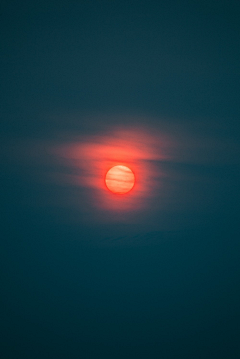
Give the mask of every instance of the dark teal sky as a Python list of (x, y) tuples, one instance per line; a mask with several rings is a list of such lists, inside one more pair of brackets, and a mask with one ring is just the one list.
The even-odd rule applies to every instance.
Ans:
[[(0, 243), (2, 283), (1, 288), (1, 359), (90, 358), (235, 359), (240, 357), (239, 220), (240, 90), (239, 3), (234, 1), (121, 1), (15, 2), (3, 1), (1, 9), (1, 65), (0, 152), (1, 176), (0, 198), (1, 208)], [(160, 185), (151, 198), (144, 197), (148, 205), (139, 212), (123, 213), (113, 220), (110, 213), (96, 211), (93, 191), (85, 185), (77, 186), (64, 180), (78, 175), (79, 168), (74, 161), (61, 157), (57, 151), (72, 142), (86, 143), (101, 142), (104, 135), (109, 139), (113, 130), (120, 127), (127, 131), (141, 128), (158, 140), (151, 146), (155, 155), (160, 147), (168, 156), (140, 160), (151, 169)], [(146, 145), (144, 135), (139, 145)]]

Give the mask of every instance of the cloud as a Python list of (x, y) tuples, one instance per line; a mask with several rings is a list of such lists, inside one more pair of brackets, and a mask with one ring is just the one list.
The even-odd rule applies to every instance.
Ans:
[[(109, 238), (113, 236), (125, 238), (130, 230), (139, 239), (139, 233), (148, 233), (154, 231), (176, 231), (209, 222), (228, 211), (233, 202), (233, 198), (237, 198), (238, 180), (237, 170), (239, 161), (239, 147), (233, 139), (219, 131), (210, 130), (204, 123), (196, 124), (174, 120), (158, 119), (149, 117), (125, 116), (117, 115), (93, 116), (78, 115), (73, 119), (69, 115), (69, 124), (66, 118), (61, 120), (61, 129), (48, 135), (33, 139), (6, 139), (5, 143), (1, 143), (3, 150), (0, 160), (3, 166), (14, 169), (17, 176), (24, 178), (32, 192), (32, 197), (23, 198), (29, 206), (42, 208), (50, 218), (87, 229), (95, 228), (96, 234), (100, 229), (103, 233), (109, 229)], [(104, 179), (107, 171), (116, 164), (127, 165), (132, 169), (136, 177), (136, 184), (133, 190), (126, 195), (116, 196), (106, 189)], [(115, 228), (119, 233), (114, 234)]]

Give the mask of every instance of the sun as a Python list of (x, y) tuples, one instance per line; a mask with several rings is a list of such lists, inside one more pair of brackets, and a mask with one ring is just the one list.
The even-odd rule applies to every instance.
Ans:
[(112, 192), (116, 194), (124, 194), (129, 192), (133, 187), (135, 183), (135, 177), (132, 171), (129, 167), (121, 165), (119, 165), (112, 167), (107, 173), (105, 178), (105, 182), (108, 189)]

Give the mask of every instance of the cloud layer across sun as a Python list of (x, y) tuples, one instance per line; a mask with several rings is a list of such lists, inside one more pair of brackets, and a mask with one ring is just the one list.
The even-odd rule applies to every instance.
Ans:
[[(133, 230), (139, 233), (162, 230), (173, 231), (207, 223), (212, 221), (221, 202), (223, 208), (229, 208), (228, 203), (235, 197), (238, 186), (237, 171), (239, 159), (239, 146), (230, 137), (222, 138), (220, 129), (214, 133), (201, 123), (189, 123), (182, 126), (179, 121), (145, 118), (127, 118), (119, 116), (106, 117), (103, 121), (98, 116), (90, 118), (79, 115), (73, 120), (69, 114), (68, 119), (64, 118), (61, 125), (60, 116), (58, 132), (50, 132), (33, 139), (9, 139), (1, 144), (3, 150), (0, 159), (3, 168), (9, 168), (17, 174), (16, 181), (22, 178), (27, 194), (22, 196), (25, 205), (47, 213), (47, 217), (52, 221), (76, 225), (76, 228), (95, 228), (96, 232), (103, 226), (105, 231), (112, 226), (114, 233), (117, 222), (119, 227)], [(125, 195), (117, 195), (109, 191), (106, 186), (105, 177), (110, 168), (121, 165), (129, 167), (133, 171), (135, 178), (134, 188)], [(229, 192), (223, 197), (227, 187)]]

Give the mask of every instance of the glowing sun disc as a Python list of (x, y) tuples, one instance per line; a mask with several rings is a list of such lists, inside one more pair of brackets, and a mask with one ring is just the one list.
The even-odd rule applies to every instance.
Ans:
[(131, 169), (126, 166), (120, 165), (119, 165), (112, 167), (107, 173), (105, 178), (105, 182), (108, 189), (112, 192), (116, 194), (123, 194), (127, 193), (133, 188), (135, 181), (135, 177)]

